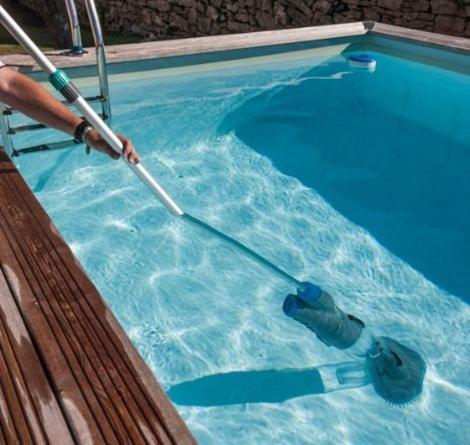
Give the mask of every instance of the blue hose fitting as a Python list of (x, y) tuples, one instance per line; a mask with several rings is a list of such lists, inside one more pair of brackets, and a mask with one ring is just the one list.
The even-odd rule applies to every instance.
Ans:
[(49, 77), (48, 81), (52, 84), (55, 89), (59, 91), (66, 87), (70, 84), (70, 80), (66, 73), (63, 70), (59, 69), (52, 73)]
[(317, 286), (310, 283), (302, 283), (297, 295), (288, 295), (283, 304), (283, 310), (286, 316), (294, 319), (302, 324), (315, 333), (322, 342), (329, 346), (333, 346), (339, 349), (345, 349), (349, 348), (356, 343), (359, 338), (364, 325), (361, 321), (354, 317), (345, 313), (337, 308), (332, 297)]
[(294, 318), (298, 310), (299, 306), (297, 299), (295, 295), (289, 294), (285, 299), (282, 308), (285, 315), (291, 318)]
[(300, 284), (301, 285), (298, 291), (298, 296), (289, 294), (286, 298), (283, 304), (283, 311), (285, 315), (289, 317), (294, 318), (299, 308), (304, 308), (309, 305), (311, 306), (315, 304), (321, 296), (321, 288), (311, 283), (305, 282)]
[(304, 282), (298, 292), (298, 297), (302, 300), (307, 304), (313, 305), (317, 302), (320, 297), (322, 292), (321, 288), (316, 285), (312, 284), (313, 283)]

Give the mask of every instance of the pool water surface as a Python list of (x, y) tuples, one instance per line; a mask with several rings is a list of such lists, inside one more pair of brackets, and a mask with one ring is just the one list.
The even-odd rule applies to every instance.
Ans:
[[(21, 171), (201, 444), (320, 444), (465, 443), (469, 436), (468, 330), (470, 289), (470, 154), (470, 76), (375, 52), (378, 63), (375, 73), (351, 68), (343, 55), (309, 57), (191, 73), (112, 83), (114, 127), (134, 140), (145, 164), (183, 209), (240, 240), (299, 279), (316, 282), (332, 294), (340, 307), (362, 319), (376, 333), (392, 337), (420, 352), (428, 366), (423, 395), (411, 406), (399, 408), (385, 404), (369, 386), (324, 394), (315, 369), (349, 360), (343, 352), (324, 346), (307, 329), (282, 315), (282, 301), (293, 289), (217, 241), (170, 216), (124, 166), (96, 154), (86, 156), (83, 148), (21, 157), (16, 161)], [(33, 142), (37, 135), (23, 137), (22, 143)]]

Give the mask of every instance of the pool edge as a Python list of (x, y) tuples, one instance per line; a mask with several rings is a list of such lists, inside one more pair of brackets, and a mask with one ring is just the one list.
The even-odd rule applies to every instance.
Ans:
[[(319, 26), (255, 32), (240, 34), (233, 34), (148, 42), (110, 46), (107, 47), (107, 57), (110, 64), (176, 56), (183, 56), (241, 49), (245, 49), (303, 42), (309, 42), (371, 34), (417, 43), (466, 54), (470, 54), (470, 39), (416, 30), (369, 21)], [(80, 58), (64, 56), (61, 50), (48, 52), (51, 61), (63, 68), (82, 67), (90, 66), (96, 64), (94, 52), (91, 48), (89, 53)], [(2, 60), (8, 65), (17, 67), (23, 71), (27, 72), (40, 70), (28, 55), (13, 54), (2, 56)]]

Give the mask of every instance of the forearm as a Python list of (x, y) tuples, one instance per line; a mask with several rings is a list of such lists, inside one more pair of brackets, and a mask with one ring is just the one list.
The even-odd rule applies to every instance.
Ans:
[(2, 68), (0, 71), (0, 100), (31, 118), (45, 125), (73, 135), (81, 119), (56, 99), (41, 86), (29, 78), (8, 68)]
[[(41, 86), (27, 77), (16, 72), (8, 68), (0, 68), (0, 100), (33, 119), (46, 125), (74, 136), (76, 130), (82, 119), (73, 113), (63, 104), (57, 100)], [(93, 149), (105, 153), (111, 157), (117, 159), (120, 157), (102, 137), (95, 129), (86, 134), (84, 142)], [(122, 136), (118, 135), (123, 145), (122, 155), (127, 159), (129, 163), (139, 163), (140, 159), (135, 149), (130, 140)]]

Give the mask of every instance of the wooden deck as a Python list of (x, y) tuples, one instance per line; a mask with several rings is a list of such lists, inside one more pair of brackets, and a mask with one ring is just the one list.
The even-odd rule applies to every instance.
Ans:
[(91, 282), (14, 166), (0, 148), (0, 443), (23, 444), (194, 444), (195, 440)]

